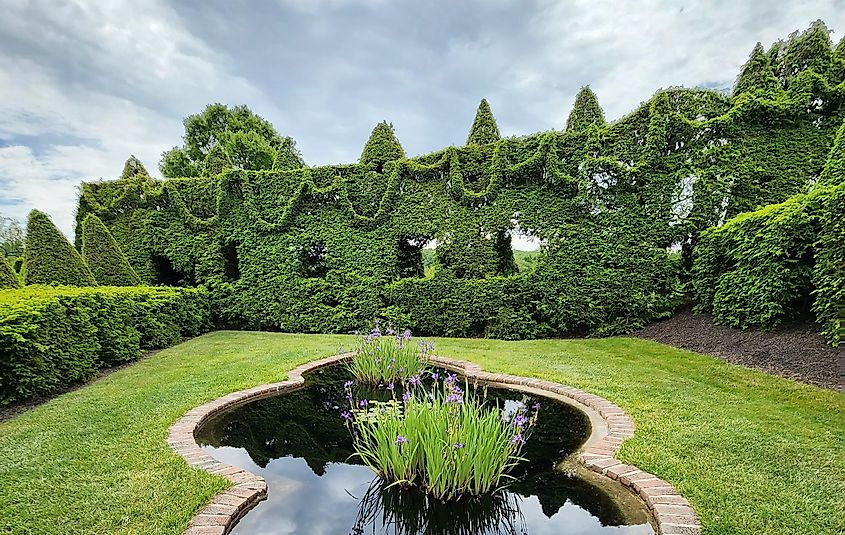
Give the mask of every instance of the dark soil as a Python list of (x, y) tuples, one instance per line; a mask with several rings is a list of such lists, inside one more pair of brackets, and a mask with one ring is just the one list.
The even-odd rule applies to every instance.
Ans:
[(61, 395), (78, 389), (98, 381), (111, 374), (134, 364), (157, 353), (158, 351), (146, 351), (139, 360), (126, 362), (115, 366), (99, 370), (96, 376), (88, 381), (68, 386), (46, 395), (28, 399), (17, 402), (4, 406), (0, 406), (0, 422), (6, 421), (15, 417), (53, 399)]
[(842, 366), (845, 362), (845, 348), (834, 348), (826, 344), (816, 325), (809, 323), (800, 323), (784, 326), (775, 331), (743, 330), (713, 324), (710, 314), (694, 314), (689, 311), (680, 311), (671, 318), (651, 324), (631, 336), (653, 340), (677, 347), (714, 356), (723, 360), (822, 387), (845, 391)]

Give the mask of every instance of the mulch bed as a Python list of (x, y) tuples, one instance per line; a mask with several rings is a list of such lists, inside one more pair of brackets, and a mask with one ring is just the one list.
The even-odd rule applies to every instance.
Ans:
[(842, 375), (842, 366), (845, 361), (845, 348), (834, 348), (826, 344), (816, 325), (809, 323), (800, 323), (784, 326), (775, 331), (743, 330), (713, 324), (710, 314), (694, 314), (689, 311), (680, 311), (671, 318), (651, 324), (631, 336), (653, 340), (669, 345), (714, 356), (728, 362), (741, 365), (830, 389), (845, 391), (845, 382)]

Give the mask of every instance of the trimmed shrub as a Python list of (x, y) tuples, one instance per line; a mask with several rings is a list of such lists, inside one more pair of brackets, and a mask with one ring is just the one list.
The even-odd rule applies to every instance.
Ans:
[(97, 216), (90, 214), (83, 221), (83, 240), (82, 255), (95, 278), (99, 284), (109, 286), (136, 286), (141, 284), (140, 278), (128, 262), (126, 257), (108, 230)]
[(405, 157), (405, 152), (395, 134), (393, 125), (383, 120), (375, 126), (362, 152), (360, 159), (360, 163), (366, 165), (373, 166), (380, 172), (387, 162), (400, 159)]
[(21, 289), (0, 291), (0, 377), (0, 404), (50, 393), (61, 387), (93, 378), (100, 367), (113, 365), (140, 358), (142, 349), (162, 348), (181, 341), (182, 337), (200, 334), (209, 326), (210, 313), (207, 292), (201, 289), (135, 287), (131, 288), (88, 288), (29, 286)]
[(567, 120), (566, 127), (566, 132), (578, 132), (583, 131), (593, 125), (601, 126), (605, 124), (605, 120), (603, 111), (599, 104), (596, 96), (589, 86), (584, 86), (579, 91), (576, 97), (573, 108)]
[(809, 193), (794, 196), (787, 201), (737, 216), (721, 227), (711, 229), (703, 233), (696, 249), (693, 271), (693, 285), (698, 310), (712, 312), (715, 322), (737, 327), (773, 328), (810, 310), (815, 287), (816, 302), (814, 308), (825, 327), (828, 340), (834, 343), (838, 341), (833, 332), (841, 322), (843, 274), (845, 232), (842, 221), (844, 183), (837, 186), (819, 186)]
[(26, 268), (26, 284), (66, 285), (71, 286), (95, 286), (96, 282), (90, 270), (83, 259), (74, 247), (56, 227), (47, 215), (37, 210), (32, 210), (29, 215), (25, 248)]
[(482, 145), (498, 141), (501, 137), (495, 118), (492, 113), (489, 103), (486, 99), (482, 99), (478, 107), (477, 112), (467, 139), (466, 145), (477, 144)]
[(14, 270), (9, 264), (5, 257), (0, 256), (0, 289), (17, 288), (20, 286), (17, 273)]

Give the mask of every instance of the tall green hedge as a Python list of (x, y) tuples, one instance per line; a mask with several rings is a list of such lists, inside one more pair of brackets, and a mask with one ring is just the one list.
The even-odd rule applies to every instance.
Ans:
[[(597, 103), (585, 107), (586, 126), (501, 139), (486, 101), (479, 106), (477, 124), (467, 144), (409, 158), (402, 156), (390, 125), (377, 126), (380, 142), (367, 145), (390, 147), (394, 155), (371, 160), (369, 147), (359, 163), (314, 167), (242, 169), (224, 159), (211, 171), (163, 181), (127, 180), (84, 183), (77, 216), (79, 225), (88, 213), (101, 217), (143, 281), (152, 284), (202, 284), (212, 288), (216, 308), (229, 326), (312, 332), (345, 332), (361, 327), (375, 315), (410, 318), (416, 327), (431, 334), (462, 333), (510, 338), (623, 332), (670, 313), (679, 299), (679, 287), (695, 276), (689, 271), (701, 233), (735, 216), (807, 191), (822, 173), (837, 130), (843, 124), (845, 88), (834, 84), (834, 55), (825, 52), (814, 28), (809, 39), (795, 37), (765, 54), (777, 79), (777, 88), (741, 91), (731, 96), (708, 90), (672, 88), (659, 92), (617, 122), (603, 123)], [(533, 236), (541, 245), (533, 271), (514, 272), (509, 244), (521, 235)], [(189, 166), (204, 166), (216, 149), (207, 143), (201, 120), (185, 130)], [(435, 265), (425, 278), (419, 248), (436, 244)], [(593, 101), (585, 90), (581, 103)]]
[(82, 255), (98, 283), (107, 286), (134, 286), (142, 284), (140, 278), (128, 262), (125, 255), (101, 220), (96, 215), (90, 214), (84, 219), (82, 228), (83, 240)]
[(17, 274), (9, 264), (5, 257), (0, 256), (0, 289), (17, 288), (21, 285), (20, 284)]
[(720, 227), (705, 231), (696, 250), (693, 282), (699, 310), (712, 312), (716, 322), (738, 327), (772, 328), (814, 310), (828, 340), (835, 345), (841, 340), (840, 330), (845, 309), (845, 216), (845, 182), (836, 186), (817, 186), (809, 194), (799, 194), (780, 204), (766, 206), (758, 211), (742, 214)]
[(83, 259), (74, 247), (56, 227), (47, 215), (37, 210), (33, 210), (29, 213), (25, 246), (26, 270), (26, 284), (66, 285), (73, 286), (94, 286), (96, 282), (90, 270)]
[(93, 377), (99, 368), (137, 359), (143, 349), (161, 348), (179, 342), (183, 336), (197, 335), (209, 326), (210, 312), (207, 292), (200, 289), (155, 288), (144, 287), (124, 288), (87, 288), (28, 286), (21, 289), (0, 291), (0, 366), (0, 404), (49, 393), (55, 390)]

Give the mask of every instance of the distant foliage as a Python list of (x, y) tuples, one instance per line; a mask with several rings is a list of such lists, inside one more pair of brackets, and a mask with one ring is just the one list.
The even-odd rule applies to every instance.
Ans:
[(573, 108), (567, 120), (566, 127), (566, 132), (581, 132), (593, 125), (601, 126), (605, 124), (605, 120), (603, 112), (594, 93), (588, 86), (584, 86), (578, 91)]
[(14, 270), (4, 257), (0, 256), (0, 289), (18, 288), (20, 284), (17, 273)]
[(25, 231), (19, 221), (9, 217), (4, 217), (0, 214), (0, 255), (10, 259), (21, 257), (24, 251), (25, 237)]
[(28, 218), (25, 250), (26, 262), (26, 284), (64, 285), (71, 286), (96, 286), (96, 281), (84, 260), (74, 247), (56, 227), (47, 215), (37, 210), (32, 210)]
[(482, 145), (492, 143), (499, 140), (501, 136), (496, 122), (487, 99), (482, 99), (479, 105), (469, 134), (467, 140), (467, 145), (476, 144)]
[(111, 366), (139, 358), (143, 349), (161, 348), (181, 341), (183, 336), (195, 336), (209, 327), (210, 318), (207, 291), (196, 289), (156, 288), (54, 288), (42, 286), (28, 286), (21, 289), (0, 291), (0, 353), (5, 357), (0, 360), (0, 405), (52, 392), (57, 389), (92, 378), (100, 367)]
[(99, 285), (108, 286), (133, 286), (140, 285), (141, 281), (134, 269), (130, 266), (126, 257), (108, 230), (97, 216), (89, 214), (83, 222), (83, 242), (82, 255)]
[(183, 147), (175, 147), (163, 154), (160, 169), (165, 178), (213, 176), (230, 165), (236, 169), (260, 170), (300, 168), (304, 163), (292, 139), (280, 136), (270, 123), (253, 113), (245, 106), (230, 108), (221, 104), (208, 105), (202, 113), (190, 116), (184, 120), (185, 132)]
[(368, 166), (372, 166), (377, 172), (381, 172), (387, 162), (398, 160), (405, 157), (405, 153), (399, 141), (396, 137), (394, 132), (393, 125), (383, 121), (376, 125), (366, 143), (360, 158), (360, 164)]
[[(103, 219), (141, 279), (150, 284), (205, 285), (213, 290), (214, 308), (227, 326), (306, 332), (347, 332), (362, 328), (376, 316), (410, 328), (419, 335), (484, 336), (511, 339), (578, 334), (603, 335), (627, 332), (670, 313), (710, 270), (692, 268), (700, 243), (713, 250), (716, 239), (701, 234), (743, 213), (809, 192), (814, 183), (837, 184), (841, 173), (831, 149), (845, 118), (845, 85), (836, 84), (838, 53), (825, 48), (824, 31), (819, 25), (775, 45), (762, 57), (756, 46), (732, 97), (703, 89), (664, 89), (616, 122), (605, 123), (593, 94), (582, 89), (568, 129), (500, 139), (487, 101), (481, 103), (468, 145), (407, 158), (388, 123), (377, 125), (359, 163), (314, 167), (284, 167), (278, 151), (271, 169), (256, 139), (253, 155), (238, 164), (216, 139), (201, 135), (214, 115), (226, 125), (233, 110), (213, 105), (211, 113), (186, 121), (186, 144), (172, 159), (210, 172), (185, 170), (184, 177), (158, 181), (124, 180), (84, 183), (77, 213), (78, 226), (89, 212)], [(508, 240), (523, 231), (542, 243), (530, 269), (514, 270), (517, 259)], [(770, 324), (781, 312), (730, 312), (728, 298), (720, 301), (726, 316)], [(250, 130), (275, 148), (269, 125), (246, 111)], [(782, 301), (810, 311), (819, 292), (799, 303)], [(259, 169), (241, 169), (246, 161), (261, 161)], [(420, 250), (427, 243), (437, 247), (431, 255)], [(778, 82), (772, 86), (766, 61)]]

